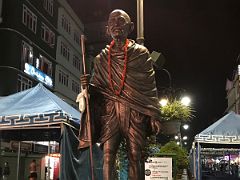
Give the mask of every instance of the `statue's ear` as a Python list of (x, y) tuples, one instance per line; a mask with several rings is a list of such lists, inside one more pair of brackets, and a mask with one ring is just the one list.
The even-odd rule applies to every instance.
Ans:
[(110, 36), (109, 27), (107, 26), (105, 26), (106, 30), (106, 35)]
[(129, 33), (131, 33), (134, 29), (134, 23), (132, 21), (129, 25)]

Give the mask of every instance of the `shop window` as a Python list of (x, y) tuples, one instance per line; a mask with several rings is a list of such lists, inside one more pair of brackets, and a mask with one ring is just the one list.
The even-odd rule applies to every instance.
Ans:
[(29, 44), (24, 41), (22, 41), (22, 57), (23, 67), (25, 63), (27, 63), (33, 65), (33, 49)]
[(22, 20), (23, 24), (29, 28), (29, 29), (35, 33), (36, 33), (37, 21), (37, 16), (25, 5), (23, 5), (23, 11)]
[(63, 57), (65, 57), (69, 62), (70, 54), (70, 49), (65, 43), (61, 42), (61, 48), (60, 52)]
[(78, 70), (81, 72), (81, 62), (78, 56), (74, 55), (73, 56), (73, 66)]
[(42, 22), (41, 33), (41, 37), (46, 43), (50, 45), (50, 47), (54, 47), (55, 41), (55, 34), (54, 32), (50, 30), (50, 28), (43, 23)]
[(27, 89), (32, 88), (32, 81), (29, 79), (19, 74), (18, 75), (18, 85), (17, 90), (18, 92), (23, 91)]
[(69, 77), (67, 73), (66, 73), (61, 70), (59, 70), (59, 83), (64, 84), (62, 85), (68, 86), (68, 81)]
[(53, 16), (53, 0), (44, 0), (43, 5), (44, 9), (52, 16)]
[(72, 91), (76, 93), (79, 93), (80, 91), (80, 87), (79, 83), (75, 82), (77, 81), (72, 80)]
[(39, 59), (39, 63), (38, 67), (39, 66), (38, 68), (43, 72), (51, 77), (52, 75), (52, 63), (45, 57), (41, 55), (40, 55)]

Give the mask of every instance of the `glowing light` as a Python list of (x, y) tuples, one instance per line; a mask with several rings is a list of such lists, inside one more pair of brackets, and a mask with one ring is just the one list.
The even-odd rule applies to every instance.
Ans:
[(161, 99), (159, 102), (161, 106), (166, 106), (168, 102), (168, 100), (166, 99)]
[(181, 99), (181, 103), (186, 106), (189, 106), (191, 101), (192, 100), (188, 97), (186, 96)]
[(189, 137), (185, 136), (184, 135), (183, 140), (187, 140), (188, 138)]
[(183, 127), (186, 131), (189, 127), (189, 125), (188, 124), (184, 124)]

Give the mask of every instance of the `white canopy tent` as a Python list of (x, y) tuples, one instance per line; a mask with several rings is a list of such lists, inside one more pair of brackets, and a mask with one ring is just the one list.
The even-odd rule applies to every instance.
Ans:
[(40, 83), (38, 85), (30, 89), (7, 96), (0, 99), (0, 137), (6, 139), (11, 140), (15, 140), (19, 141), (19, 148), (17, 166), (17, 179), (19, 179), (19, 168), (21, 141), (59, 141), (63, 130), (69, 127), (73, 128), (77, 130), (79, 127), (81, 113), (75, 109), (50, 91), (46, 88)]
[(194, 175), (197, 180), (200, 180), (201, 178), (200, 165), (201, 167), (200, 160), (201, 146), (207, 145), (210, 146), (226, 147), (235, 147), (240, 144), (240, 115), (237, 114), (233, 112), (230, 112), (224, 116), (204, 130), (195, 136), (195, 138), (192, 149), (193, 161), (193, 169)]

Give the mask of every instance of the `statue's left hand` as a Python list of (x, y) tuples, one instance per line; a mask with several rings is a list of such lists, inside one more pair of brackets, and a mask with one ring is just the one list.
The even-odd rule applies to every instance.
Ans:
[(160, 121), (158, 120), (152, 119), (150, 120), (151, 126), (152, 131), (156, 134), (159, 134), (160, 133), (161, 125)]
[(76, 102), (80, 103), (79, 104), (79, 108), (80, 112), (84, 112), (86, 107), (85, 97), (86, 99), (87, 97), (86, 89), (85, 89), (80, 92), (82, 93), (79, 93), (76, 99)]

